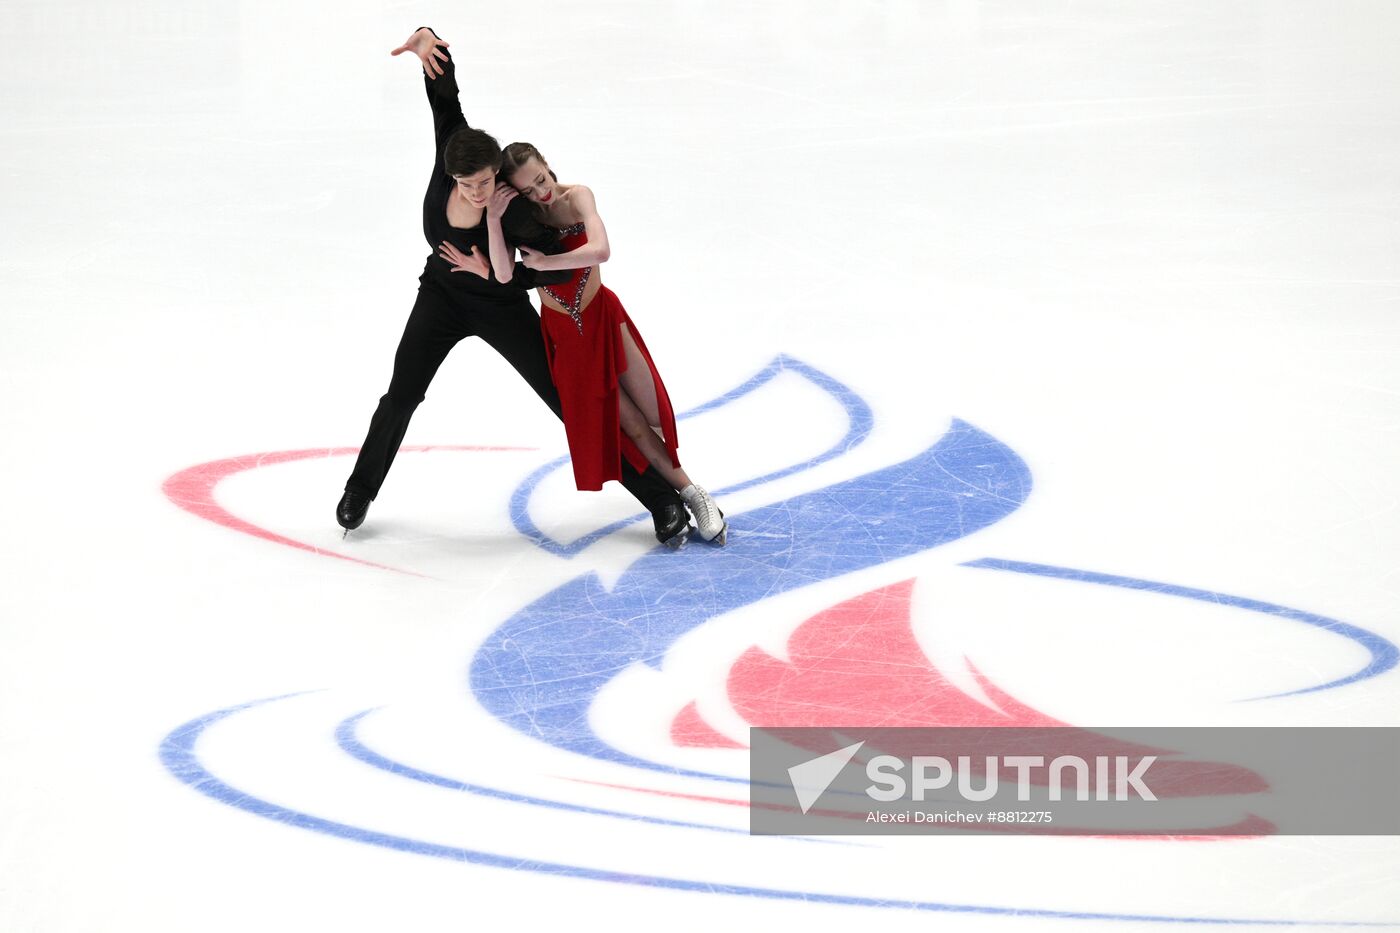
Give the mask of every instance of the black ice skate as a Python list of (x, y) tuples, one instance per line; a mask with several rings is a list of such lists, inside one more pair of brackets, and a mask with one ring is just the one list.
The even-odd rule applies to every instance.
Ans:
[(338, 504), (336, 511), (337, 522), (345, 529), (342, 537), (348, 536), (348, 531), (358, 528), (364, 521), (371, 501), (371, 497), (355, 491), (347, 489)]
[(683, 546), (688, 539), (691, 529), (685, 507), (678, 502), (668, 502), (652, 511), (652, 515), (656, 537), (659, 542), (674, 550)]

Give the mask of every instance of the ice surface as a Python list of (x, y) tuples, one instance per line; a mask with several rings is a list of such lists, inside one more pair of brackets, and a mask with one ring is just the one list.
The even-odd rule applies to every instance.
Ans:
[[(95, 930), (705, 928), (1040, 930), (1053, 910), (1067, 929), (1161, 929), (1140, 917), (1400, 923), (1395, 837), (1216, 841), (986, 838), (807, 841), (747, 837), (741, 786), (566, 751), (558, 730), (564, 695), (590, 660), (621, 665), (568, 728), (670, 768), (741, 777), (744, 752), (677, 741), (671, 727), (689, 704), (715, 736), (745, 740), (728, 673), (752, 649), (784, 661), (798, 625), (844, 600), (913, 578), (911, 670), (933, 664), (969, 696), (980, 695), (969, 664), (1024, 702), (1076, 724), (1397, 725), (1395, 670), (1310, 693), (1239, 703), (1351, 677), (1375, 659), (1364, 642), (1294, 616), (965, 564), (989, 558), (1118, 575), (1271, 604), (1399, 640), (1400, 310), (1400, 8), (1390, 3), (668, 2), (534, 3), (523, 6), (18, 1), (0, 14), (0, 373), (5, 381), (0, 683), (0, 930)], [(503, 362), (477, 341), (457, 347), (439, 374), (365, 528), (343, 540), (330, 514), (391, 363), (424, 256), (418, 207), (431, 164), (429, 115), (413, 62), (386, 53), (424, 22), (452, 42), (472, 123), (542, 148), (563, 179), (593, 188), (614, 248), (603, 275), (639, 324), (680, 410), (722, 398), (781, 360), (773, 380), (681, 424), (685, 465), (720, 496), (736, 531), (723, 554), (694, 545), (660, 563), (626, 493), (577, 494), (557, 469), (528, 496), (528, 515), (554, 551), (521, 534), (510, 501), (526, 477), (566, 452), (560, 427)], [(1019, 457), (1031, 485), (993, 489), (970, 459), (948, 467), (976, 502), (1020, 502), (998, 521), (937, 547), (898, 549), (900, 484), (822, 497), (919, 455), (964, 424)], [(511, 720), (468, 680), (495, 633), (537, 600), (589, 573), (594, 629), (548, 618), (550, 638), (526, 657), (530, 703)], [(214, 721), (186, 748), (177, 727), (258, 699), (287, 696)], [(704, 625), (671, 633), (676, 606), (714, 606)], [(785, 526), (845, 530), (785, 538)]]

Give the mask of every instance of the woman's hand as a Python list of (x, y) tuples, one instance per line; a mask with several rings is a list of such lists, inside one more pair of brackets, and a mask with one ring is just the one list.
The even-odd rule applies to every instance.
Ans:
[(481, 253), (479, 247), (472, 245), (470, 255), (464, 254), (450, 243), (445, 241), (439, 245), (438, 255), (452, 266), (451, 272), (472, 272), (485, 279), (489, 279), (489, 266), (486, 258)]
[(545, 271), (543, 263), (546, 254), (523, 245), (518, 246), (521, 256), (521, 262), (526, 268), (537, 271)]
[(448, 48), (450, 44), (437, 38), (430, 29), (425, 27), (415, 31), (403, 45), (391, 51), (391, 55), (397, 56), (406, 51), (411, 51), (420, 59), (424, 72), (430, 80), (445, 73), (437, 60), (448, 61), (447, 55), (438, 47)]
[(518, 196), (519, 192), (511, 186), (498, 183), (493, 192), (488, 204), (487, 210), (488, 218), (493, 219), (500, 219), (504, 214), (510, 202)]

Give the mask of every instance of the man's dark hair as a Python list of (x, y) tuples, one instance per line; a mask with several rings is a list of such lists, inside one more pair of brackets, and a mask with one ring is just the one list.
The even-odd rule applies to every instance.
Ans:
[(453, 176), (470, 175), (489, 167), (494, 173), (499, 171), (502, 159), (502, 151), (496, 139), (482, 130), (464, 126), (449, 137), (444, 150), (444, 162), (447, 173)]

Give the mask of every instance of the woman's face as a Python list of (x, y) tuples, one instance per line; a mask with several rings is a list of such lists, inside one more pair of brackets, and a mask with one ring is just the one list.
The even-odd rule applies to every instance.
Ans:
[(556, 194), (557, 184), (550, 175), (547, 164), (533, 156), (513, 173), (509, 180), (512, 185), (531, 201), (544, 205), (552, 203)]
[(458, 194), (473, 207), (482, 208), (486, 206), (495, 186), (496, 172), (488, 166), (470, 175), (459, 175), (453, 176), (455, 181)]

